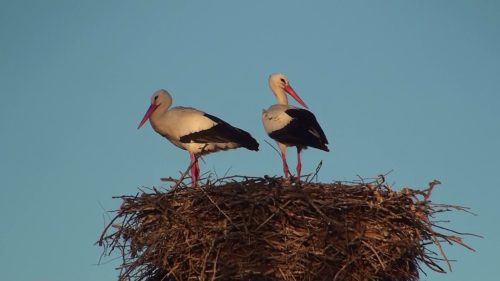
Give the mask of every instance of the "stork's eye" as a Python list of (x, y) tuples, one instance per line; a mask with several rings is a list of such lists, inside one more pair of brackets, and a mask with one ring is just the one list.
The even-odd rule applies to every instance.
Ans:
[(282, 83), (286, 84), (286, 82), (284, 78), (279, 79), (282, 81), (280, 82), (284, 82)]
[(157, 100), (158, 98), (158, 96), (156, 96), (155, 95), (154, 100)]

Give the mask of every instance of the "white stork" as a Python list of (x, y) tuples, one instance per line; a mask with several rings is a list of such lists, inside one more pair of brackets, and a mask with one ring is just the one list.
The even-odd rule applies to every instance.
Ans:
[(172, 98), (166, 90), (161, 89), (155, 92), (151, 97), (151, 104), (140, 123), (138, 129), (149, 119), (154, 130), (159, 134), (166, 138), (176, 146), (189, 152), (191, 161), (190, 163), (193, 186), (196, 186), (199, 176), (199, 171), (198, 156), (218, 151), (244, 147), (250, 150), (258, 151), (259, 144), (249, 133), (241, 129), (234, 127), (222, 120), (214, 116), (190, 107), (174, 107), (169, 109), (172, 103)]
[(318, 123), (315, 116), (308, 110), (289, 105), (286, 93), (293, 97), (298, 103), (307, 108), (307, 106), (290, 85), (288, 78), (284, 74), (277, 73), (269, 75), (269, 85), (277, 100), (277, 104), (273, 105), (266, 110), (263, 110), (262, 117), (263, 126), (270, 137), (277, 142), (280, 150), (283, 164), (283, 169), (285, 177), (291, 176), (286, 159), (286, 148), (294, 145), (297, 149), (297, 177), (300, 182), (301, 168), (301, 161), (300, 156), (301, 150), (308, 147), (312, 147), (329, 152), (327, 145), (328, 141), (322, 129)]

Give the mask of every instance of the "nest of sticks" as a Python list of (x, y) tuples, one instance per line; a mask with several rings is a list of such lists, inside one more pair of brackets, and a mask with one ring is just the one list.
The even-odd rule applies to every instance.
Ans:
[(179, 180), (170, 190), (142, 189), (137, 195), (116, 197), (124, 201), (102, 233), (98, 242), (103, 248), (103, 255), (119, 254), (121, 259), (119, 280), (353, 280), (417, 280), (425, 267), (444, 273), (452, 267), (441, 246), (442, 242), (461, 245), (471, 250), (462, 240), (462, 236), (474, 234), (456, 232), (437, 224), (435, 215), (442, 212), (468, 209), (458, 206), (432, 203), (429, 198), (438, 181), (431, 182), (428, 188), (421, 190), (406, 188), (396, 191), (380, 180), (348, 182), (320, 183), (308, 182), (295, 183), (276, 177), (247, 177), (233, 176), (211, 182), (208, 178), (200, 187), (193, 188)]

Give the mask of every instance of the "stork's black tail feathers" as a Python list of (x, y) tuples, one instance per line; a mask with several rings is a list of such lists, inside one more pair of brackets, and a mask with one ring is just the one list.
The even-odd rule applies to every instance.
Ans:
[(244, 147), (250, 150), (257, 151), (259, 150), (259, 143), (247, 132), (241, 129), (233, 127), (235, 129), (238, 131), (238, 141), (235, 142), (239, 143)]

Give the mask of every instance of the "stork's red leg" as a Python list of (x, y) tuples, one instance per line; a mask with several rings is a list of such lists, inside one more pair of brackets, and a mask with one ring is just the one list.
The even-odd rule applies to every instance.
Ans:
[(301, 172), (301, 157), (300, 159), (301, 148), (297, 146), (297, 164), (296, 168), (297, 172), (297, 178), (300, 182)]
[(196, 183), (197, 185), (198, 181), (200, 173), (199, 162), (197, 157), (195, 157), (195, 161), (196, 173)]
[(190, 152), (190, 169), (192, 180), (192, 186), (195, 187), (197, 186), (199, 172), (198, 162), (196, 161), (198, 161), (194, 153)]
[(285, 178), (288, 178), (290, 175), (289, 169), (287, 163), (286, 158), (286, 154), (283, 152), (281, 152), (281, 156), (283, 164), (283, 169)]

